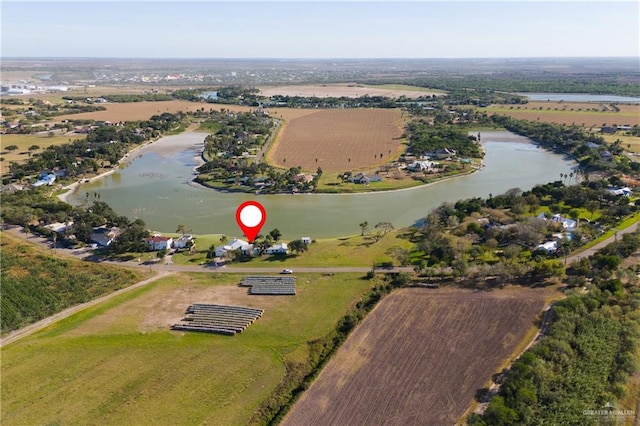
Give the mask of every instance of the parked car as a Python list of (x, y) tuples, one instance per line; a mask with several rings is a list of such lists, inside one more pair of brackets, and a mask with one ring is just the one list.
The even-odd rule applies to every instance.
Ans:
[(293, 274), (293, 271), (290, 269), (285, 269), (280, 272), (282, 274)]

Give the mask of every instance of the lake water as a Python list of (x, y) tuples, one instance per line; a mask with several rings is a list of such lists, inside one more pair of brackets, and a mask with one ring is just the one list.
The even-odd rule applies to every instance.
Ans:
[(427, 186), (400, 191), (359, 194), (343, 194), (255, 195), (240, 193), (225, 193), (189, 184), (206, 133), (188, 133), (164, 138), (150, 145), (143, 154), (115, 173), (97, 181), (83, 185), (68, 200), (74, 204), (84, 202), (87, 191), (91, 200), (95, 191), (120, 214), (133, 218), (141, 217), (152, 230), (163, 232), (175, 232), (179, 224), (184, 224), (196, 234), (222, 233), (231, 236), (242, 236), (235, 222), (235, 212), (238, 205), (250, 199), (258, 200), (266, 208), (267, 218), (263, 231), (279, 228), (287, 240), (301, 237), (322, 238), (358, 234), (360, 230), (358, 224), (366, 220), (372, 225), (382, 221), (390, 221), (396, 228), (411, 225), (444, 202), (474, 197), (486, 197), (491, 193), (496, 195), (516, 187), (527, 190), (538, 184), (558, 180), (560, 173), (569, 173), (575, 166), (574, 162), (526, 142), (524, 138), (504, 132), (492, 132), (481, 135), (486, 152), (484, 169), (470, 175), (451, 179)]
[(634, 97), (611, 95), (602, 95), (579, 93), (517, 93), (517, 94), (528, 98), (533, 101), (553, 101), (557, 102), (562, 100), (568, 102), (609, 102), (632, 103), (640, 103), (640, 97)]

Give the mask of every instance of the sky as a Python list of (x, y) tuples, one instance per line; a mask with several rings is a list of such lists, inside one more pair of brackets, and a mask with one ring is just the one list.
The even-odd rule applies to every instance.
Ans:
[(617, 2), (609, 1), (451, 1), (443, 2), (424, 0), (401, 2), (375, 1), (195, 1), (191, 2), (159, 1), (58, 1), (2, 0), (0, 4), (1, 22), (1, 57), (123, 57), (146, 58), (490, 58), (519, 57), (640, 57), (640, 2), (633, 0)]

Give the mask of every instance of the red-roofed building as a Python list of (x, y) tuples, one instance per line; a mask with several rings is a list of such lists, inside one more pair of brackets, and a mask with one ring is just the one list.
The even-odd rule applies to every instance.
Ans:
[(147, 238), (146, 242), (152, 250), (162, 250), (164, 249), (169, 250), (173, 243), (173, 237), (166, 237), (159, 235), (154, 235)]

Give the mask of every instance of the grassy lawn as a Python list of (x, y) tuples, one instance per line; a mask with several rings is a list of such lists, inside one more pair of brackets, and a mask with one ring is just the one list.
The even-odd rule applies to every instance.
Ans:
[(632, 225), (640, 220), (640, 213), (638, 213), (629, 217), (613, 228), (608, 230), (595, 240), (591, 241), (583, 246), (571, 254), (577, 254), (584, 251), (605, 240), (610, 237), (615, 235), (616, 231), (626, 228)]
[(640, 137), (626, 135), (612, 134), (601, 134), (605, 141), (612, 144), (620, 139), (622, 148), (629, 152), (636, 153), (640, 153)]
[[(28, 148), (33, 145), (37, 145), (41, 148), (31, 153), (38, 153), (50, 146), (65, 144), (78, 137), (68, 136), (62, 136), (58, 134), (52, 137), (45, 135), (28, 135), (4, 134), (0, 136), (2, 153), (1, 151), (0, 156), (4, 159), (0, 164), (0, 173), (5, 174), (8, 170), (8, 166), (10, 162), (20, 162), (25, 161), (30, 158)], [(15, 145), (19, 148), (12, 151), (6, 150), (6, 146)]]
[[(293, 267), (299, 266), (312, 267), (324, 267), (329, 266), (346, 267), (353, 266), (368, 267), (372, 265), (372, 261), (388, 261), (393, 260), (395, 265), (399, 264), (393, 257), (390, 251), (394, 248), (411, 249), (414, 245), (407, 240), (399, 237), (402, 231), (393, 231), (375, 243), (371, 236), (352, 236), (330, 239), (321, 239), (311, 243), (307, 252), (294, 256), (266, 256), (253, 258), (245, 262), (234, 262), (230, 264), (235, 267), (278, 267), (282, 266)], [(173, 263), (184, 265), (196, 265), (207, 261), (206, 254), (210, 241), (215, 241), (215, 237), (197, 237), (196, 242), (199, 251), (191, 255), (179, 253), (173, 256)]]
[[(140, 424), (247, 424), (253, 413), (282, 378), (287, 364), (306, 360), (308, 352), (307, 342), (327, 334), (372, 283), (356, 275), (342, 274), (330, 277), (311, 274), (298, 276), (298, 293), (295, 297), (251, 296), (237, 286), (240, 276), (205, 274), (180, 274), (169, 277), (86, 310), (2, 349), (1, 422), (6, 425), (41, 424), (99, 424), (107, 425)], [(231, 337), (217, 335), (169, 331), (169, 324), (179, 319), (187, 306), (219, 291), (236, 293), (236, 304), (265, 308), (264, 315), (241, 334)], [(168, 311), (177, 312), (177, 319), (163, 321), (153, 318)]]

